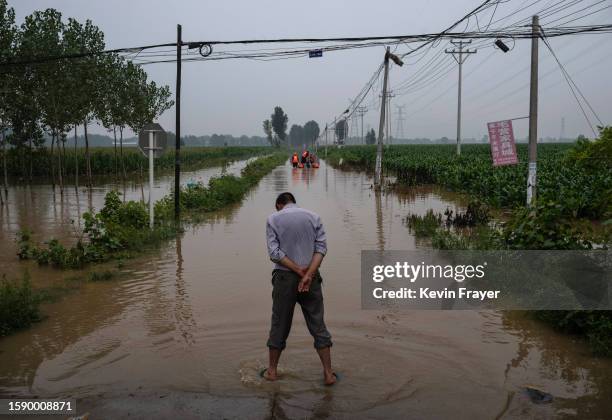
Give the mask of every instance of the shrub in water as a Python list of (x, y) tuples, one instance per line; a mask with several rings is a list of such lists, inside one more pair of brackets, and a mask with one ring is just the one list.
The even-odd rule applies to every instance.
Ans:
[(28, 277), (24, 276), (21, 281), (12, 281), (3, 276), (0, 280), (0, 336), (6, 335), (16, 330), (30, 326), (34, 322), (40, 320), (39, 306), (40, 300), (33, 291)]

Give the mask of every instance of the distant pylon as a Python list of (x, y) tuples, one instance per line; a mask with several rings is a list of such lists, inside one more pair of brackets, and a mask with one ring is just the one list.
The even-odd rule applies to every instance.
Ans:
[(565, 138), (565, 117), (562, 117), (561, 120), (561, 126), (559, 140), (561, 140)]
[(404, 127), (403, 129), (404, 116), (403, 111), (406, 105), (396, 105), (397, 111), (397, 119), (396, 138), (399, 139), (404, 139)]
[(361, 118), (361, 144), (365, 144), (364, 131), (363, 126), (363, 122), (364, 116), (367, 112), (367, 108), (364, 106), (358, 106), (356, 109), (356, 115)]

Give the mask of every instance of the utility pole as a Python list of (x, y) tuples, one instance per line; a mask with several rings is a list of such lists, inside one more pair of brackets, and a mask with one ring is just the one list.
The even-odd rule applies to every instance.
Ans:
[(404, 65), (401, 59), (390, 52), (390, 47), (387, 47), (384, 59), (384, 72), (383, 91), (381, 101), (381, 112), (380, 116), (376, 159), (374, 184), (376, 189), (380, 189), (382, 182), (382, 162), (383, 136), (385, 125), (385, 120), (387, 96), (387, 90), (389, 67), (389, 59), (393, 60), (396, 65), (400, 66)]
[(333, 144), (336, 145), (337, 143), (337, 127), (336, 123), (337, 117), (334, 118), (333, 127)]
[(457, 123), (457, 155), (461, 155), (461, 109), (462, 87), (462, 65), (465, 60), (468, 57), (463, 54), (475, 54), (478, 50), (464, 50), (463, 48), (465, 44), (471, 44), (471, 40), (467, 41), (461, 40), (459, 41), (451, 41), (452, 44), (459, 48), (457, 51), (456, 49), (450, 50), (446, 49), (444, 53), (451, 54), (458, 64), (459, 68), (458, 85), (458, 100)]
[(384, 59), (384, 69), (383, 90), (381, 100), (381, 106), (379, 126), (376, 161), (375, 166), (375, 175), (374, 184), (376, 189), (380, 189), (382, 182), (382, 164), (383, 142), (383, 136), (385, 125), (385, 120), (387, 87), (389, 64), (390, 47), (387, 47)]
[(561, 128), (560, 133), (559, 140), (561, 140), (565, 138), (565, 117), (562, 117), (561, 120)]
[(404, 135), (403, 124), (404, 120), (403, 111), (406, 105), (396, 105), (396, 106), (398, 110), (398, 118), (396, 135), (398, 139), (403, 139)]
[(176, 124), (175, 153), (175, 175), (174, 198), (174, 207), (175, 219), (176, 221), (180, 220), (180, 175), (181, 171), (180, 152), (181, 142), (180, 144), (181, 133), (181, 129), (180, 125), (181, 121), (181, 110), (180, 106), (181, 92), (181, 76), (182, 44), (182, 28), (180, 24), (177, 27), (177, 64), (176, 87), (175, 110)]
[(325, 157), (327, 157), (328, 143), (328, 126), (326, 123), (325, 130)]
[(365, 144), (364, 133), (363, 124), (364, 116), (366, 113), (367, 112), (367, 108), (363, 106), (360, 106), (356, 108), (357, 113), (357, 117), (358, 115), (361, 119), (361, 144)]
[(532, 34), (531, 57), (530, 94), (529, 119), (529, 157), (527, 187), (527, 206), (531, 206), (536, 198), (537, 172), (537, 129), (538, 107), (538, 47), (540, 34), (539, 19), (537, 15), (532, 16)]

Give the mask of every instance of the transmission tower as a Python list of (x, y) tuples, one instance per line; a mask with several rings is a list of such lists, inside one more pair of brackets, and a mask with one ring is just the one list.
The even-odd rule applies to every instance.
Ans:
[(387, 136), (388, 144), (392, 144), (391, 122), (391, 99), (396, 95), (390, 90), (387, 95), (387, 108), (389, 111), (387, 114), (387, 123), (386, 132)]
[(562, 117), (561, 120), (561, 126), (559, 140), (561, 140), (565, 138), (565, 117)]
[(405, 119), (404, 116), (403, 111), (406, 105), (396, 105), (397, 111), (397, 121), (396, 138), (399, 139), (404, 139), (404, 129), (403, 124)]
[(364, 131), (363, 126), (364, 116), (367, 112), (367, 108), (364, 106), (358, 106), (356, 109), (356, 115), (361, 118), (361, 144), (365, 144)]

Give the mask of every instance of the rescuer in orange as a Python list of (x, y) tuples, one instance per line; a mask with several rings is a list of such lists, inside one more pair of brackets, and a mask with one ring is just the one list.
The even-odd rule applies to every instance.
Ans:
[(291, 161), (293, 168), (297, 168), (298, 166), (299, 160), (298, 155), (295, 151), (292, 156)]

